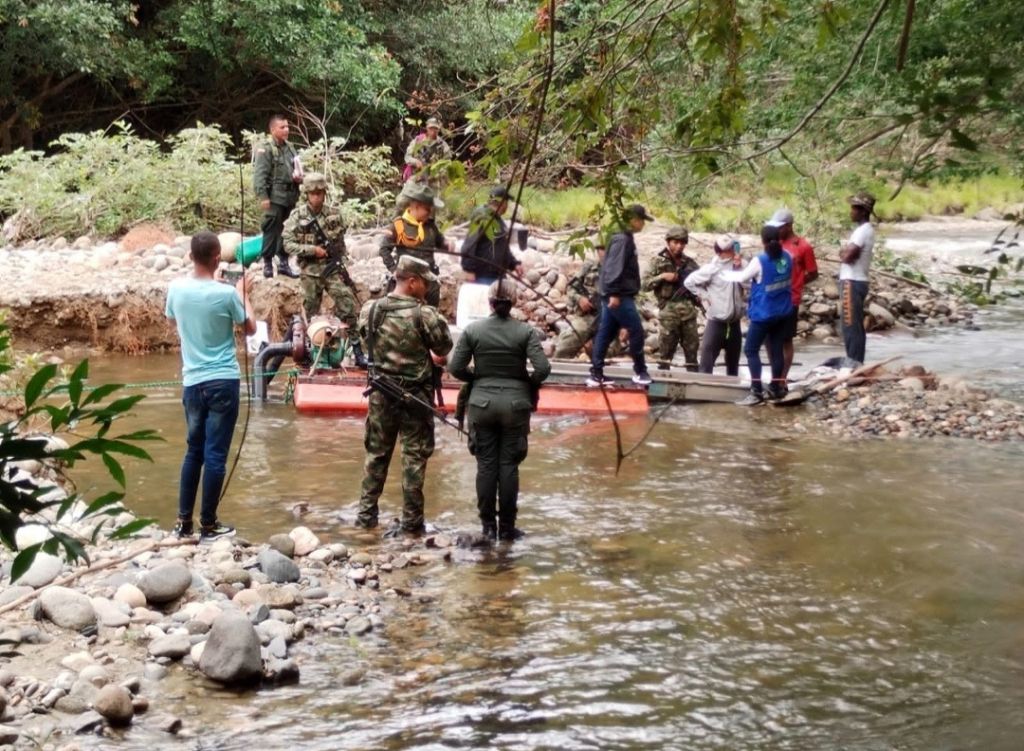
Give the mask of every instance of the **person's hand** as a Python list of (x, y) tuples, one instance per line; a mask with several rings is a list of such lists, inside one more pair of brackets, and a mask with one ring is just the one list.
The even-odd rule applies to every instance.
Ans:
[(239, 295), (246, 297), (251, 292), (252, 286), (252, 280), (247, 274), (243, 274), (236, 283), (235, 288)]
[(670, 282), (678, 282), (678, 274), (674, 272), (665, 272), (660, 274), (660, 278), (665, 281)]
[(326, 258), (328, 254), (327, 250), (320, 246), (315, 246), (314, 250), (314, 254), (317, 259), (321, 259)]
[(521, 263), (513, 267), (513, 274), (518, 278), (522, 278), (524, 273), (523, 266)]
[(614, 295), (608, 297), (608, 309), (616, 309), (620, 306), (621, 300), (620, 296)]
[(269, 211), (272, 202), (268, 199), (261, 200), (260, 205), (263, 211)]
[(588, 314), (594, 311), (594, 307), (589, 298), (581, 297), (579, 301), (578, 305), (580, 309), (584, 314)]
[(435, 354), (436, 353), (431, 352), (431, 358), (434, 364), (439, 367), (443, 367), (447, 362), (447, 357)]
[(629, 334), (628, 330), (622, 329), (619, 333), (618, 337), (620, 344), (624, 345), (628, 345)]

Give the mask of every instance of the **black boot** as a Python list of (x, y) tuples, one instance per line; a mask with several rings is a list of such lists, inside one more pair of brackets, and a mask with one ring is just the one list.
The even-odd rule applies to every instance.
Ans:
[(264, 261), (263, 274), (265, 278), (272, 278), (274, 274), (273, 263), (271, 258), (265, 258)]
[(350, 339), (350, 346), (353, 358), (354, 368), (366, 370), (368, 366), (367, 360), (362, 350), (360, 341), (357, 339)]
[(301, 275), (291, 268), (289, 262), (287, 255), (278, 255), (278, 274), (284, 276), (291, 278), (297, 278)]
[(489, 522), (485, 521), (482, 524), (482, 536), (492, 541), (496, 540), (498, 535), (496, 522), (492, 521)]
[(788, 392), (788, 388), (786, 384), (773, 382), (767, 388), (767, 400), (776, 401), (785, 397)]
[(526, 534), (514, 526), (514, 521), (510, 522), (499, 522), (498, 531), (498, 539), (502, 541), (514, 541), (522, 538)]

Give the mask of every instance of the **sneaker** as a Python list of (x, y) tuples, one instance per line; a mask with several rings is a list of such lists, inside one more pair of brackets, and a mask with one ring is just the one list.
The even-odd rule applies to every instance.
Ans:
[(773, 384), (768, 385), (766, 396), (769, 401), (776, 401), (782, 399), (788, 392), (788, 387), (783, 384)]
[(610, 388), (614, 386), (614, 381), (611, 380), (602, 375), (594, 376), (596, 375), (590, 375), (586, 381), (586, 386), (589, 388)]
[(637, 374), (632, 377), (632, 382), (637, 385), (642, 385), (644, 386), (652, 384), (652, 379), (647, 371)]
[(179, 539), (182, 539), (194, 536), (194, 530), (193, 521), (190, 519), (180, 519), (179, 517), (172, 531), (172, 534)]
[(235, 533), (235, 528), (224, 524), (217, 520), (213, 525), (202, 525), (200, 532), (200, 542), (212, 541), (219, 538), (233, 536)]
[(743, 406), (747, 407), (754, 406), (761, 404), (765, 401), (764, 394), (760, 391), (751, 390), (743, 400), (736, 402), (737, 406)]

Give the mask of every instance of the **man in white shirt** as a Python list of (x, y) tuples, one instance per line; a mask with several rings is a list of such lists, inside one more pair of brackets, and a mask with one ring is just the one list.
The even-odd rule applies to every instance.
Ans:
[(865, 191), (849, 198), (851, 220), (856, 226), (848, 241), (840, 250), (840, 323), (847, 357), (863, 364), (865, 357), (864, 307), (868, 291), (869, 271), (874, 245), (874, 229), (871, 223), (871, 216), (874, 210), (875, 198)]

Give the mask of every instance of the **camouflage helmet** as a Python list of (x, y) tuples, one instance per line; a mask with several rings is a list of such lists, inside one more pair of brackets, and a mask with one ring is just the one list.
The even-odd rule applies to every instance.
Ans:
[(688, 229), (680, 225), (676, 225), (671, 227), (670, 227), (665, 236), (666, 240), (678, 240), (684, 243), (688, 243)]
[(398, 259), (394, 274), (396, 278), (404, 278), (412, 275), (417, 276), (429, 283), (436, 282), (438, 278), (431, 271), (430, 264), (417, 257), (403, 253)]
[(876, 201), (875, 197), (871, 194), (865, 191), (861, 191), (847, 199), (850, 205), (866, 209), (869, 213), (873, 212)]
[(488, 299), (492, 302), (507, 301), (514, 305), (517, 300), (517, 292), (515, 282), (509, 279), (499, 279), (491, 284), (488, 289)]
[(430, 117), (426, 122), (425, 128), (437, 128), (440, 130), (442, 127), (441, 121), (436, 117)]
[(327, 191), (327, 182), (326, 178), (322, 173), (316, 172), (310, 172), (305, 174), (302, 183), (302, 189), (306, 192), (323, 191)]

